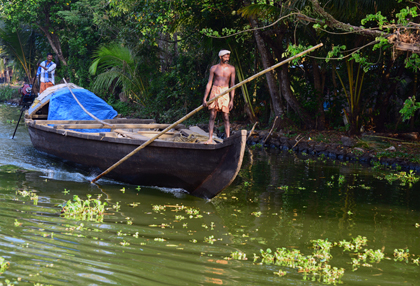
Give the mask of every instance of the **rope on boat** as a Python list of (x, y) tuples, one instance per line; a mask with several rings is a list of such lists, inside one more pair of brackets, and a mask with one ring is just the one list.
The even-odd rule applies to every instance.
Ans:
[(75, 95), (72, 91), (69, 85), (65, 79), (64, 77), (63, 79), (67, 87), (76, 101), (83, 110), (87, 114), (95, 120), (105, 125), (105, 126), (114, 127), (113, 125), (101, 120), (100, 119), (96, 117), (84, 108), (84, 107), (79, 101)]

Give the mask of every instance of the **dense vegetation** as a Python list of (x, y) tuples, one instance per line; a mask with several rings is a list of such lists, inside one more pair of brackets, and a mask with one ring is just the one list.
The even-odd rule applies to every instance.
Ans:
[[(418, 129), (420, 124), (416, 99), (420, 64), (420, 45), (420, 17), (416, 14), (420, 5), (414, 1), (400, 0), (257, 0), (253, 1), (215, 0), (175, 0), (167, 1), (145, 0), (36, 0), (32, 1), (12, 0), (1, 0), (2, 24), (0, 30), (2, 42), (1, 55), (12, 60), (16, 80), (28, 80), (34, 76), (37, 62), (45, 58), (48, 52), (53, 52), (58, 66), (56, 83), (62, 76), (83, 87), (94, 91), (121, 112), (168, 122), (175, 120), (201, 104), (210, 66), (218, 62), (217, 52), (222, 48), (232, 50), (231, 63), (236, 67), (238, 80), (246, 78), (308, 47), (322, 42), (324, 47), (288, 66), (284, 65), (238, 90), (232, 115), (236, 121), (251, 122), (257, 120), (268, 126), (277, 115), (283, 127), (292, 126), (309, 129), (338, 129), (358, 133), (361, 127), (378, 131), (398, 129), (402, 131)], [(203, 111), (193, 119), (200, 122), (209, 115)]]

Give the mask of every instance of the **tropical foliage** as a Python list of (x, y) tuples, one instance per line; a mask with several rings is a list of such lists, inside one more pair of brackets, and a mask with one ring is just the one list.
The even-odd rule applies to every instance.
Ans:
[[(404, 103), (409, 98), (418, 98), (418, 75), (420, 64), (420, 18), (417, 13), (420, 5), (413, 1), (397, 0), (376, 1), (370, 0), (272, 0), (268, 1), (196, 0), (151, 1), (147, 0), (58, 0), (53, 2), (46, 0), (23, 1), (19, 0), (1, 0), (3, 24), (0, 31), (4, 56), (11, 59), (20, 66), (20, 72), (29, 79), (38, 60), (45, 58), (47, 52), (54, 52), (58, 64), (57, 77), (65, 77), (79, 85), (92, 90), (125, 113), (154, 118), (159, 121), (173, 121), (200, 105), (211, 66), (218, 62), (217, 52), (222, 48), (232, 50), (231, 64), (236, 66), (238, 80), (246, 78), (308, 47), (322, 42), (324, 47), (292, 64), (283, 66), (250, 83), (238, 90), (232, 115), (237, 121), (259, 121), (268, 126), (275, 116), (281, 117), (280, 125), (285, 128), (295, 125), (302, 128), (315, 129), (338, 128), (357, 134), (362, 126), (378, 131), (393, 129), (397, 121), (401, 131), (420, 127), (418, 104)], [(203, 112), (193, 120), (206, 121), (207, 114)]]

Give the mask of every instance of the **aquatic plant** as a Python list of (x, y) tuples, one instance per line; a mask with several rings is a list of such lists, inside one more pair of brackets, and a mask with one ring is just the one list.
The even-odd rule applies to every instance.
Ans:
[(400, 185), (403, 186), (404, 186), (408, 183), (410, 187), (415, 183), (419, 181), (420, 178), (414, 175), (413, 170), (409, 170), (411, 171), (407, 174), (406, 172), (400, 172), (398, 173), (385, 175), (384, 179), (385, 178), (391, 185), (394, 181), (400, 180), (401, 181)]
[(345, 249), (342, 251), (351, 251), (355, 249), (355, 245), (348, 241), (346, 241), (345, 239), (342, 241), (340, 241), (337, 243), (334, 244), (340, 246), (338, 247), (342, 247)]
[(186, 208), (185, 211), (187, 214), (196, 215), (200, 214), (200, 211), (198, 209), (192, 208)]
[(8, 267), (9, 267), (10, 263), (6, 261), (5, 260), (4, 258), (0, 256), (0, 274), (4, 273)]
[(166, 210), (166, 206), (162, 205), (154, 205), (153, 204), (152, 209), (157, 212)]
[(230, 254), (230, 257), (225, 258), (227, 259), (242, 260), (247, 260), (246, 254), (240, 251), (235, 251)]
[(385, 257), (384, 253), (379, 249), (375, 251), (373, 249), (369, 249), (369, 250), (366, 249), (364, 250), (366, 254), (369, 258), (371, 263), (375, 262), (378, 263)]
[(272, 272), (276, 275), (279, 275), (281, 277), (286, 275), (287, 273), (283, 271), (281, 269), (277, 272)]
[(256, 212), (252, 212), (251, 215), (254, 215), (256, 217), (260, 217), (262, 214), (262, 212), (260, 211)]
[(73, 203), (70, 199), (66, 204), (58, 205), (62, 207), (62, 212), (64, 217), (69, 218), (80, 220), (103, 221), (103, 215), (105, 210), (106, 202), (102, 203), (100, 200), (100, 194), (97, 199), (91, 199), (91, 195), (87, 195), (87, 199), (85, 200), (80, 199), (77, 195), (73, 195)]
[(339, 177), (338, 182), (339, 186), (343, 185), (345, 182), (346, 181), (344, 176), (343, 175), (339, 175)]
[[(385, 254), (382, 250), (364, 249), (364, 251), (359, 250), (364, 246), (366, 246), (368, 241), (366, 237), (360, 235), (349, 241), (344, 240), (337, 242), (329, 242), (328, 239), (311, 240), (313, 251), (311, 255), (305, 255), (297, 249), (277, 248), (275, 252), (268, 248), (266, 250), (260, 249), (260, 256), (254, 255), (254, 264), (261, 265), (272, 265), (294, 269), (303, 275), (303, 280), (316, 281), (326, 284), (338, 284), (342, 283), (341, 279), (345, 273), (345, 269), (331, 266), (329, 262), (332, 259), (331, 250), (334, 246), (342, 247), (344, 251), (349, 251), (354, 252), (350, 255), (357, 255), (357, 258), (352, 258), (350, 263), (354, 272), (361, 267), (373, 267), (372, 263), (379, 263), (386, 258)], [(408, 249), (394, 249), (394, 260), (409, 263), (410, 257), (413, 264), (420, 266), (420, 257), (412, 258)], [(247, 256), (243, 252), (237, 251), (231, 253), (231, 257), (226, 259), (235, 259), (239, 260)], [(283, 276), (288, 273), (281, 268), (278, 272), (272, 272), (276, 275)]]
[[(273, 253), (271, 249), (264, 250), (260, 249), (261, 257), (261, 263), (270, 265), (272, 264), (285, 267), (293, 268), (297, 268), (299, 273), (303, 273), (303, 280), (309, 280), (322, 282), (328, 284), (333, 284), (342, 283), (341, 278), (344, 274), (344, 268), (331, 267), (331, 265), (326, 264), (325, 253), (321, 252), (321, 259), (317, 258), (320, 254), (319, 250), (322, 249), (326, 251), (331, 248), (332, 244), (327, 241), (321, 240), (312, 241), (315, 248), (314, 255), (304, 256), (299, 250), (295, 249), (290, 250), (285, 248), (279, 248)], [(273, 273), (280, 276), (284, 276), (286, 273), (280, 270), (277, 274), (277, 272)], [(260, 257), (254, 255), (254, 262), (257, 261)], [(329, 253), (327, 256), (332, 257)]]
[(213, 235), (212, 236), (206, 237), (204, 237), (204, 242), (211, 244), (212, 244), (218, 239), (215, 239)]
[(330, 253), (330, 250), (333, 246), (333, 244), (326, 239), (327, 240), (319, 239), (317, 240), (313, 240), (311, 241), (314, 249), (314, 257), (321, 259), (322, 262), (330, 260), (332, 257)]
[(25, 198), (25, 197), (29, 197), (31, 198), (29, 199), (34, 201), (34, 205), (37, 205), (38, 201), (38, 197), (35, 192), (36, 191), (33, 191), (19, 190), (15, 193)]
[(407, 263), (409, 262), (410, 252), (409, 254), (409, 249), (395, 249), (394, 252), (394, 261), (405, 261)]
[(117, 211), (119, 211), (119, 210), (121, 206), (120, 207), (119, 202), (117, 202), (111, 207)]
[(368, 241), (366, 237), (363, 237), (359, 235), (355, 238), (353, 238), (353, 243), (355, 247), (355, 251), (357, 252), (358, 250), (362, 249), (362, 247), (367, 245), (367, 241)]
[(123, 242), (120, 242), (121, 245), (125, 247), (125, 246), (129, 246), (130, 244), (130, 243), (125, 241), (124, 239)]

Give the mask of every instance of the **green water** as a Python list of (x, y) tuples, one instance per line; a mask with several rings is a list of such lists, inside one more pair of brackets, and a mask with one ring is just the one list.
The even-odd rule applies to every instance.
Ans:
[[(337, 247), (333, 247), (331, 265), (346, 268), (342, 280), (345, 285), (420, 285), (420, 267), (412, 263), (393, 261), (394, 248), (409, 249), (412, 258), (420, 258), (420, 229), (415, 226), (420, 220), (420, 181), (411, 187), (376, 179), (385, 172), (358, 165), (327, 161), (311, 158), (314, 162), (305, 162), (309, 157), (269, 150), (251, 150), (246, 153), (246, 158), (238, 177), (226, 191), (211, 201), (207, 201), (186, 195), (182, 190), (151, 188), (128, 185), (109, 180), (99, 181), (99, 187), (88, 182), (97, 175), (79, 169), (35, 150), (30, 143), (26, 127), (21, 125), (14, 140), (10, 139), (15, 126), (10, 120), (17, 120), (20, 114), (17, 108), (0, 105), (0, 255), (11, 264), (0, 277), (0, 283), (8, 280), (19, 285), (49, 284), (54, 285), (214, 285), (321, 285), (321, 282), (303, 281), (301, 273), (291, 268), (253, 263), (253, 253), (259, 255), (260, 249), (283, 247), (290, 249), (296, 248), (306, 255), (312, 253), (311, 240), (326, 239), (330, 241), (349, 240), (359, 235), (365, 236), (369, 239), (367, 248), (380, 249), (390, 258), (353, 271), (349, 262), (356, 256)], [(102, 222), (77, 221), (62, 217), (59, 205), (77, 195), (85, 200), (87, 194), (102, 195), (101, 200), (107, 202), (109, 207)], [(246, 253), (248, 260), (242, 261), (224, 259), (237, 250)], [(37, 194), (37, 204), (29, 197), (21, 196), (23, 190)], [(195, 214), (188, 214), (185, 209), (177, 210), (176, 205), (195, 209)], [(284, 277), (274, 275), (280, 268), (287, 273)], [(346, 181), (340, 186), (338, 180), (341, 174)], [(168, 207), (159, 210), (155, 205)], [(120, 208), (112, 208), (118, 203)]]

